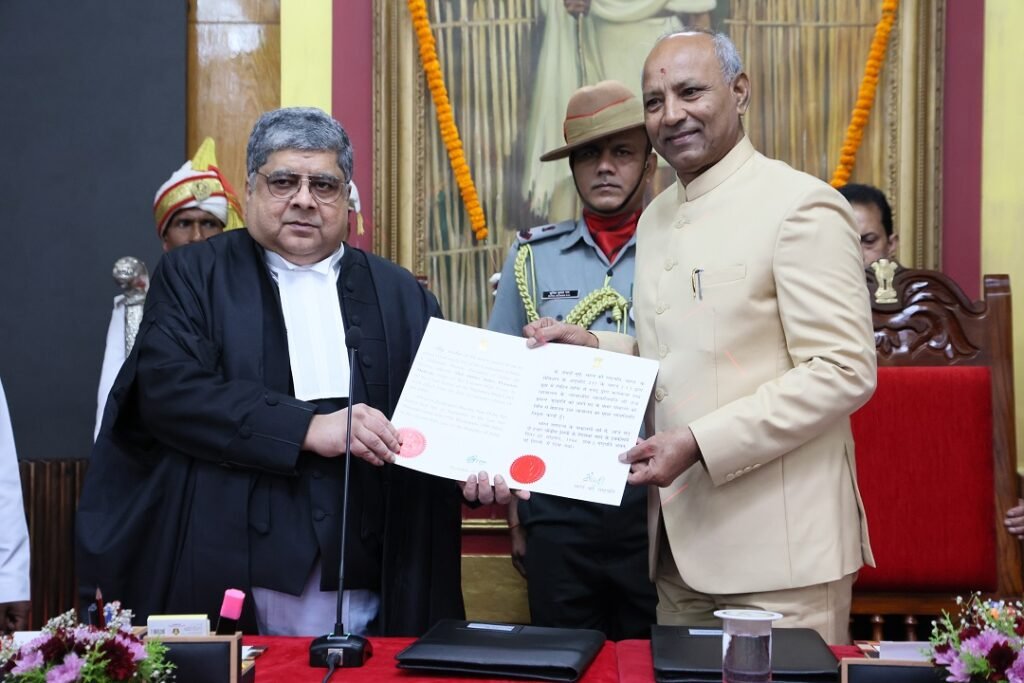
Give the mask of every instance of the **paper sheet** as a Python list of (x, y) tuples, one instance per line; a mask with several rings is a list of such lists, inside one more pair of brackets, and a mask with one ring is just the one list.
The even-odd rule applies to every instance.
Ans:
[(524, 339), (433, 318), (429, 324), (392, 420), (402, 435), (404, 448), (396, 464), (458, 481), (481, 471), (503, 476), (510, 487), (614, 505), (620, 504), (629, 467), (616, 458), (635, 444), (658, 368), (656, 361), (588, 348), (558, 344), (529, 349)]

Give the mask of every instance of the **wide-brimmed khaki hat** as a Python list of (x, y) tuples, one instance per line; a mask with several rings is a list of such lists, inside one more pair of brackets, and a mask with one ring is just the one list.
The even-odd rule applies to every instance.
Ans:
[(606, 80), (593, 85), (585, 86), (575, 91), (569, 100), (563, 127), (565, 145), (541, 155), (540, 161), (544, 162), (564, 158), (574, 150), (595, 140), (644, 126), (643, 108), (641, 103), (628, 87), (618, 81)]

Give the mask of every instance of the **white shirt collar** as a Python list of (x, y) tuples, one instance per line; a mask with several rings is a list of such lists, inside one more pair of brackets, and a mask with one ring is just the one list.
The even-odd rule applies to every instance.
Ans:
[(326, 258), (318, 262), (302, 266), (291, 263), (279, 254), (269, 250), (264, 250), (266, 263), (276, 277), (278, 272), (286, 270), (291, 271), (314, 271), (326, 276), (332, 272), (336, 278), (340, 270), (340, 262), (344, 252), (345, 246), (343, 242), (336, 251)]

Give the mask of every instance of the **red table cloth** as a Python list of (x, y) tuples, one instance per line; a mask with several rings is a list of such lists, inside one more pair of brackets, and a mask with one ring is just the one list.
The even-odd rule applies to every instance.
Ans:
[[(256, 661), (256, 680), (260, 683), (320, 683), (327, 670), (322, 668), (315, 669), (308, 666), (308, 649), (312, 638), (301, 638), (246, 636), (243, 644), (267, 646), (267, 650)], [(653, 683), (654, 676), (649, 640), (627, 640), (616, 643), (607, 642), (581, 679), (581, 683)], [(398, 669), (393, 656), (416, 639), (410, 638), (371, 638), (374, 653), (364, 667), (340, 670), (334, 674), (332, 681), (356, 682), (421, 681), (466, 683), (470, 681), (481, 681), (487, 683), (514, 683), (514, 679), (472, 678), (463, 677), (425, 676)], [(856, 646), (833, 646), (832, 650), (838, 658), (863, 656)]]
[[(243, 641), (245, 645), (262, 645), (268, 648), (256, 661), (256, 682), (261, 683), (321, 683), (327, 669), (308, 667), (310, 638), (246, 636)], [(415, 638), (370, 638), (374, 654), (363, 667), (338, 670), (330, 680), (340, 683), (385, 683), (389, 681), (431, 681), (437, 683), (444, 681), (463, 683), (478, 681), (497, 683), (515, 683), (517, 679), (469, 678), (464, 676), (448, 677), (437, 675), (425, 676), (398, 669), (394, 658), (397, 653), (413, 642)], [(619, 683), (619, 668), (617, 664), (615, 643), (607, 642), (581, 679), (581, 683)]]
[[(618, 669), (618, 682), (623, 683), (654, 683), (654, 674), (650, 644), (650, 640), (625, 640), (616, 643), (616, 650)], [(858, 646), (830, 646), (837, 658), (841, 659), (845, 657), (864, 657)]]

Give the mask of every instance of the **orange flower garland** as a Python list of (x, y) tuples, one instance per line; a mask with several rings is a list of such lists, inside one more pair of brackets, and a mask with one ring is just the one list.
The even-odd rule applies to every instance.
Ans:
[(427, 11), (425, 0), (408, 0), (408, 6), (418, 41), (420, 57), (435, 107), (442, 138), (448, 153), (451, 167), (453, 172), (475, 236), (478, 241), (484, 240), (488, 234), (485, 217), (470, 170), (463, 151), (463, 147), (455, 121), (436, 50), (436, 46)]
[(844, 186), (850, 179), (852, 171), (874, 101), (878, 84), (882, 64), (886, 53), (889, 36), (897, 15), (898, 0), (882, 0), (882, 15), (876, 27), (869, 54), (860, 86), (857, 99), (840, 153), (840, 160), (829, 184), (837, 188)]

